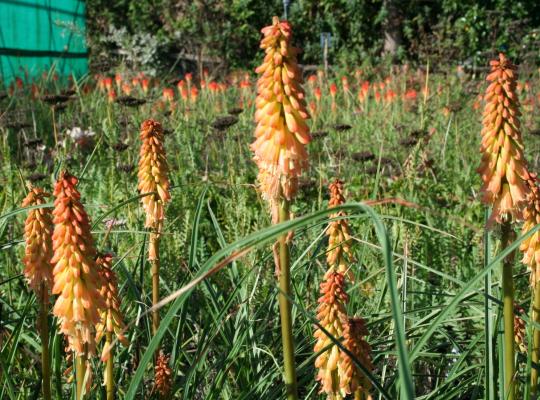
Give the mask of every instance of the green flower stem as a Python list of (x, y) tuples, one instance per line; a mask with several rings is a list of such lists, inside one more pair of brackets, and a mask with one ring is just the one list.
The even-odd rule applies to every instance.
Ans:
[[(515, 395), (514, 379), (515, 373), (514, 322), (514, 296), (513, 273), (514, 251), (503, 260), (502, 267), (503, 310), (504, 324), (504, 398), (508, 400), (515, 400)], [(514, 238), (514, 233), (510, 222), (506, 222), (502, 224), (502, 247), (504, 251), (512, 242)]]
[[(531, 370), (531, 394), (533, 395), (538, 392), (538, 370), (537, 368), (540, 361), (540, 330), (533, 328), (533, 345), (531, 359), (533, 366)], [(533, 318), (533, 322), (540, 323), (540, 282), (537, 282), (534, 288)]]
[(47, 295), (45, 284), (41, 284), (41, 295), (39, 301), (40, 304), (38, 324), (42, 347), (41, 356), (42, 378), (42, 382), (43, 400), (51, 400), (51, 371), (50, 366), (49, 343), (48, 316), (48, 302), (46, 301)]
[[(280, 290), (279, 297), (279, 302), (284, 362), (284, 376), (286, 388), (286, 398), (289, 400), (298, 400), (296, 371), (294, 357), (294, 344), (292, 328), (291, 303), (289, 300), (292, 294), (291, 288), (289, 247), (287, 241), (287, 235), (284, 235), (279, 238), (279, 286)], [(279, 209), (279, 223), (289, 220), (289, 201), (282, 199)]]

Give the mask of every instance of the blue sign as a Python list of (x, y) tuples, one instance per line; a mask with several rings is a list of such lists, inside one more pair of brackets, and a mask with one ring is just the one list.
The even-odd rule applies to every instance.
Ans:
[(330, 32), (322, 32), (320, 35), (320, 44), (321, 48), (324, 48), (326, 45), (329, 49), (331, 47), (332, 43), (332, 36)]

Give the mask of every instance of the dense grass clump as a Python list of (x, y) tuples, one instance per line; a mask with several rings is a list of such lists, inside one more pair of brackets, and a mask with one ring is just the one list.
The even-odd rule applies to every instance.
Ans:
[[(480, 98), (485, 82), (460, 72), (428, 74), (423, 69), (365, 70), (307, 77), (305, 87), (313, 140), (308, 146), (309, 168), (298, 180), (297, 194), (289, 209), (295, 218), (273, 226), (269, 210), (256, 188), (257, 170), (249, 144), (253, 142), (255, 93), (250, 76), (234, 75), (220, 82), (185, 82), (174, 88), (152, 80), (144, 91), (140, 77), (119, 76), (118, 84), (104, 76), (73, 84), (68, 94), (58, 81), (47, 80), (17, 87), (0, 100), (0, 184), (0, 399), (39, 398), (41, 387), (41, 340), (36, 325), (39, 300), (27, 286), (23, 274), (25, 208), (19, 206), (27, 195), (27, 181), (50, 192), (61, 171), (68, 170), (79, 179), (78, 188), (89, 218), (97, 252), (113, 254), (112, 269), (117, 277), (127, 346), (115, 345), (114, 381), (117, 399), (160, 398), (154, 380), (155, 355), (172, 370), (170, 398), (197, 399), (283, 399), (281, 339), (277, 284), (272, 246), (278, 237), (295, 230), (290, 246), (293, 330), (299, 398), (323, 399), (316, 376), (314, 349), (319, 288), (327, 270), (328, 239), (325, 233), (330, 214), (343, 211), (351, 232), (347, 314), (364, 319), (374, 370), (366, 370), (373, 398), (404, 398), (447, 399), (502, 398), (502, 310), (499, 262), (521, 244), (522, 235), (501, 253), (497, 228), (486, 234), (487, 214), (479, 200)], [(152, 332), (152, 289), (148, 248), (152, 230), (145, 228), (145, 216), (137, 186), (140, 123), (150, 118), (162, 123), (171, 195), (160, 232), (160, 326)], [(515, 316), (525, 324), (525, 351), (516, 353), (517, 382), (530, 381), (532, 330), (528, 271), (517, 256), (514, 262), (515, 302), (525, 310)], [(518, 81), (517, 89), (522, 105), (522, 136), (531, 171), (538, 170), (537, 76)], [(56, 318), (49, 314), (53, 399), (69, 398), (74, 391), (70, 356)], [(95, 357), (91, 363), (93, 378), (88, 387), (91, 398), (106, 399), (106, 388), (101, 385), (105, 364)], [(328, 209), (328, 184), (338, 178), (345, 183), (347, 203)], [(527, 398), (529, 392), (519, 385), (517, 398)]]

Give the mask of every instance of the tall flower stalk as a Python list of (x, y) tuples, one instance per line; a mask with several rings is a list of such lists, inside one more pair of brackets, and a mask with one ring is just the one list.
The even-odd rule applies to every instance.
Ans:
[[(263, 37), (261, 47), (265, 52), (263, 63), (256, 70), (260, 77), (257, 83), (255, 142), (250, 146), (254, 153), (254, 159), (259, 169), (258, 179), (262, 196), (270, 205), (273, 223), (286, 222), (290, 217), (290, 203), (297, 190), (298, 178), (307, 167), (308, 157), (305, 147), (311, 139), (305, 119), (309, 118), (304, 97), (304, 92), (301, 86), (302, 78), (296, 59), (298, 49), (291, 46), (292, 34), (291, 25), (286, 21), (280, 21), (278, 17), (274, 17), (271, 25), (262, 29)], [(291, 304), (289, 299), (292, 295), (291, 288), (289, 243), (290, 239), (287, 235), (282, 235), (275, 247), (276, 272), (278, 276), (280, 289), (279, 300), (284, 360), (284, 377), (288, 399), (298, 399), (294, 353), (294, 344), (292, 330)]]
[[(532, 236), (522, 242), (520, 248), (524, 255), (522, 261), (528, 267), (530, 274), (530, 285), (533, 293), (532, 300), (532, 320), (540, 325), (540, 232), (535, 232)], [(526, 234), (538, 224), (540, 224), (540, 189), (536, 176), (532, 176), (528, 183), (531, 190), (530, 200), (527, 207), (523, 210), (524, 222), (522, 229), (522, 234)], [(536, 365), (540, 364), (540, 330), (533, 327), (533, 341), (531, 359), (532, 363)], [(531, 368), (531, 394), (535, 395), (538, 391), (538, 380), (539, 376), (537, 367)]]
[[(523, 218), (523, 206), (530, 194), (530, 188), (527, 182), (530, 178), (523, 152), (519, 118), (519, 100), (516, 92), (517, 68), (501, 52), (498, 59), (490, 62), (491, 70), (487, 78), (490, 83), (485, 94), (486, 105), (484, 110), (481, 148), (482, 156), (481, 164), (478, 170), (482, 179), (482, 202), (493, 207), (489, 225), (495, 222), (501, 224), (502, 237), (501, 242), (503, 250), (511, 244), (515, 236), (512, 223)], [(514, 251), (504, 259), (502, 266), (503, 313), (504, 319), (504, 344), (505, 398), (511, 400), (515, 399), (515, 389), (513, 384), (515, 376), (514, 313), (514, 296), (513, 273)]]
[[(49, 345), (49, 329), (48, 324), (49, 296), (53, 281), (53, 269), (51, 263), (53, 252), (52, 237), (53, 227), (51, 210), (47, 208), (37, 208), (29, 211), (25, 224), (24, 232), (25, 244), (25, 255), (23, 259), (25, 277), (31, 289), (35, 292), (39, 306), (38, 326), (42, 347), (41, 359), (42, 377), (42, 385), (43, 399), (51, 400), (51, 379)], [(21, 204), (24, 207), (44, 205), (50, 194), (39, 188), (30, 187), (30, 191)]]
[(99, 268), (99, 272), (102, 282), (100, 292), (105, 301), (105, 308), (101, 310), (101, 317), (100, 322), (96, 328), (96, 341), (99, 342), (105, 335), (105, 344), (102, 351), (101, 360), (106, 363), (104, 382), (106, 389), (107, 400), (113, 400), (115, 397), (115, 388), (113, 375), (114, 369), (114, 352), (113, 343), (114, 335), (124, 346), (128, 346), (128, 341), (123, 333), (125, 326), (120, 309), (120, 300), (118, 294), (117, 280), (116, 275), (112, 269), (112, 254), (105, 254), (98, 257), (96, 263)]
[[(366, 369), (373, 369), (370, 356), (370, 348), (364, 338), (367, 333), (362, 319), (349, 319), (346, 310), (348, 299), (346, 292), (346, 281), (353, 278), (349, 271), (349, 266), (353, 259), (350, 244), (351, 239), (349, 226), (346, 219), (338, 219), (330, 222), (327, 232), (328, 240), (327, 257), (328, 269), (320, 286), (321, 295), (317, 312), (317, 319), (321, 328), (316, 329), (314, 336), (316, 340), (314, 351), (319, 354), (315, 361), (317, 372), (316, 380), (320, 382), (321, 392), (326, 394), (329, 400), (341, 400), (352, 394), (355, 399), (369, 399), (370, 382), (356, 366), (348, 354), (341, 349), (339, 345), (335, 343), (335, 339), (343, 339), (341, 344), (359, 360)], [(335, 207), (345, 203), (343, 182), (336, 179), (330, 186), (331, 197), (329, 203), (329, 207)], [(331, 214), (332, 218), (346, 217), (345, 213), (341, 211)]]
[(55, 200), (53, 214), (54, 218), (53, 245), (54, 255), (51, 262), (54, 266), (53, 272), (54, 282), (52, 293), (58, 296), (52, 312), (59, 318), (60, 330), (68, 339), (69, 348), (74, 352), (76, 368), (77, 400), (83, 399), (83, 381), (89, 379), (90, 374), (88, 357), (95, 353), (95, 328), (100, 320), (100, 311), (105, 306), (103, 298), (100, 292), (101, 280), (95, 260), (96, 254), (88, 216), (80, 200), (80, 193), (75, 189), (79, 179), (67, 172), (62, 172), (54, 188)]
[[(141, 199), (146, 216), (145, 227), (151, 230), (149, 244), (148, 259), (151, 264), (152, 286), (152, 302), (155, 306), (159, 301), (159, 273), (160, 267), (159, 248), (160, 236), (165, 216), (165, 206), (170, 200), (168, 173), (169, 169), (164, 148), (164, 135), (162, 125), (158, 122), (150, 119), (143, 122), (141, 126), (140, 138), (142, 142), (140, 154), (138, 177), (138, 188), (141, 194), (147, 194)], [(159, 310), (154, 310), (152, 314), (152, 328), (154, 335), (159, 327)]]

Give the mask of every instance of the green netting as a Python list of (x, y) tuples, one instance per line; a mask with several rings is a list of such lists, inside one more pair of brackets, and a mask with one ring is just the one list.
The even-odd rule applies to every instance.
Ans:
[(0, 78), (4, 83), (9, 82), (16, 77), (20, 77), (24, 80), (31, 80), (52, 69), (61, 76), (72, 75), (81, 76), (88, 71), (87, 52), (85, 41), (85, 3), (81, 0), (0, 0)]

